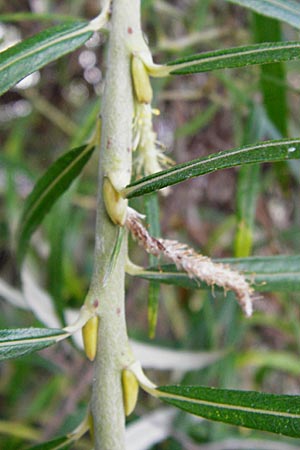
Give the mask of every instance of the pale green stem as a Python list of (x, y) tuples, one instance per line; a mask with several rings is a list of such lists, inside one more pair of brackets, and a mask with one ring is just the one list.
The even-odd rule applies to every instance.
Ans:
[(133, 361), (129, 347), (126, 326), (124, 301), (125, 295), (124, 288), (125, 266), (127, 255), (127, 236), (126, 232), (116, 261), (112, 268), (111, 258), (116, 240), (118, 227), (112, 223), (106, 212), (102, 192), (104, 177), (108, 177), (116, 190), (121, 190), (129, 183), (131, 174), (131, 159), (133, 104), (132, 82), (130, 71), (130, 52), (127, 43), (131, 42), (130, 48), (134, 47), (133, 39), (140, 43), (142, 37), (140, 26), (140, 0), (113, 0), (110, 35), (108, 47), (107, 70), (104, 96), (102, 106), (102, 129), (99, 171), (99, 192), (98, 197), (94, 273), (86, 304), (93, 304), (99, 302), (98, 312), (100, 319), (92, 399), (92, 413), (94, 422), (95, 442), (95, 450), (123, 450), (125, 446), (125, 423), (121, 379), (121, 370)]

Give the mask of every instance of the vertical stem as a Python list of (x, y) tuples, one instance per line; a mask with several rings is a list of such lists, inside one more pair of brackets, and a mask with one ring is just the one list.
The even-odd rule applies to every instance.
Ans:
[(103, 199), (102, 190), (104, 177), (108, 177), (116, 190), (121, 190), (130, 182), (131, 170), (131, 154), (133, 107), (133, 96), (130, 69), (130, 51), (127, 44), (134, 36), (141, 40), (140, 19), (140, 0), (113, 0), (110, 35), (108, 49), (106, 82), (102, 110), (102, 131), (100, 155), (95, 254), (94, 273), (88, 298), (88, 302), (99, 303), (98, 311), (100, 319), (92, 399), (92, 413), (94, 422), (95, 450), (121, 450), (125, 448), (125, 423), (121, 379), (121, 371), (131, 361), (126, 326), (124, 301), (125, 295), (124, 288), (125, 266), (127, 251), (127, 235), (124, 237), (116, 263), (109, 274), (111, 256), (116, 240), (118, 227), (112, 223), (106, 212)]

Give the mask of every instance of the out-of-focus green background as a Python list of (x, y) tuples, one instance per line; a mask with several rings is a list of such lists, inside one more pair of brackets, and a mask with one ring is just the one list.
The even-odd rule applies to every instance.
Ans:
[[(172, 370), (150, 371), (149, 375), (159, 384), (179, 382), (280, 393), (299, 394), (300, 356), (299, 322), (300, 293), (256, 295), (254, 318), (244, 319), (231, 294), (198, 290), (194, 292), (161, 285), (158, 326), (155, 341), (149, 341), (147, 330), (147, 281), (128, 279), (126, 303), (129, 333), (132, 338), (166, 348), (223, 353), (213, 365), (188, 372), (177, 362)], [(87, 141), (93, 131), (104, 86), (106, 33), (98, 34), (82, 48), (35, 73), (3, 96), (0, 101), (0, 285), (17, 289), (0, 297), (0, 328), (23, 327), (43, 325), (21, 298), (17, 307), (20, 283), (14, 251), (16, 230), (23, 203), (38, 178), (54, 160), (67, 150)], [(165, 144), (167, 155), (180, 162), (261, 139), (299, 136), (299, 103), (300, 85), (299, 62), (292, 63), (228, 70), (153, 81), (155, 96), (154, 106), (162, 113), (154, 120), (158, 139)], [(288, 164), (267, 165), (260, 168), (224, 170), (172, 187), (167, 195), (159, 197), (162, 236), (179, 240), (212, 257), (241, 256), (246, 252), (257, 255), (296, 254), (300, 252), (299, 161)], [(91, 390), (92, 366), (72, 342), (64, 342), (39, 353), (0, 364), (0, 448), (7, 450), (25, 449), (30, 443), (71, 431), (85, 413)], [(79, 180), (55, 206), (31, 241), (28, 295), (34, 307), (43, 309), (43, 292), (47, 292), (60, 316), (64, 310), (71, 311), (80, 307), (87, 291), (92, 270), (93, 256), (98, 155), (94, 155)], [(269, 19), (260, 17), (224, 1), (202, 0), (143, 0), (143, 25), (156, 62), (163, 62), (193, 53), (255, 42), (299, 38), (299, 32)], [(0, 1), (0, 49), (4, 48), (49, 26), (74, 17), (93, 18), (98, 12), (98, 1), (15, 1)], [(152, 449), (162, 450), (231, 448), (214, 446), (212, 442), (252, 438), (269, 440), (272, 436), (199, 420), (177, 412), (166, 438)], [(160, 407), (159, 402), (141, 393), (131, 424)], [(250, 222), (253, 246), (245, 248), (239, 241), (239, 231), (245, 217)], [(137, 263), (147, 265), (147, 256), (131, 242), (131, 259)], [(73, 448), (90, 449), (91, 444), (87, 435)], [(295, 442), (284, 438), (280, 448), (290, 450)], [(133, 200), (132, 205), (141, 211), (145, 210), (144, 200)], [(257, 193), (249, 200), (249, 185)], [(256, 442), (251, 448), (268, 448)]]

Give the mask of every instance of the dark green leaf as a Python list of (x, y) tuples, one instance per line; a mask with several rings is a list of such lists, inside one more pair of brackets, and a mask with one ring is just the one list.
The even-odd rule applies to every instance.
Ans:
[(61, 25), (43, 31), (15, 45), (0, 53), (0, 95), (5, 92), (23, 78), (49, 63), (74, 50), (86, 42), (91, 37), (92, 32), (88, 27), (88, 23), (84, 22), (76, 22), (76, 23)]
[(106, 273), (105, 274), (103, 283), (106, 283), (107, 280), (110, 276), (114, 269), (117, 262), (118, 258), (122, 245), (124, 237), (125, 232), (124, 231), (124, 227), (118, 227), (116, 231), (115, 238), (114, 246), (113, 246), (112, 250), (108, 264)]
[[(160, 289), (160, 284), (155, 281), (150, 281), (149, 285), (148, 298), (148, 315), (149, 337), (154, 339), (156, 330), (158, 314), (159, 299)], [(146, 215), (150, 234), (155, 237), (159, 237), (160, 235), (159, 205), (158, 202), (157, 193), (154, 193), (144, 197), (146, 210)], [(157, 264), (158, 259), (154, 255), (149, 255), (150, 266), (151, 265)]]
[(300, 29), (300, 6), (298, 2), (293, 0), (226, 0), (228, 1), (250, 9), (259, 13), (266, 16), (274, 18), (287, 23), (299, 29)]
[(25, 450), (65, 450), (69, 449), (71, 444), (70, 440), (68, 436), (63, 436), (58, 438), (57, 438), (50, 441), (41, 443), (27, 449)]
[[(286, 85), (285, 66), (281, 63), (263, 65), (260, 69), (260, 79), (261, 89), (263, 96), (263, 103), (266, 109), (267, 114), (282, 136), (286, 136), (288, 128), (287, 123), (287, 110)], [(278, 43), (282, 38), (281, 27), (279, 21), (257, 14), (253, 14), (253, 32), (255, 40), (259, 43), (266, 42), (274, 42)], [(273, 95), (275, 91), (277, 95)]]
[[(273, 64), (260, 66), (260, 85), (262, 97), (262, 103), (270, 120), (278, 131), (279, 137), (284, 137), (288, 135), (288, 114), (287, 97), (286, 74), (286, 69), (284, 63), (277, 63)], [(274, 42), (282, 40), (283, 36), (280, 21), (254, 13), (252, 23), (253, 34), (256, 42)], [(279, 182), (283, 190), (287, 191), (290, 180), (290, 175), (287, 164), (283, 162), (276, 164), (274, 168)], [(274, 136), (270, 136), (272, 139)]]
[(123, 193), (124, 197), (130, 198), (140, 196), (186, 180), (218, 170), (246, 164), (270, 162), (281, 161), (300, 158), (300, 138), (296, 139), (289, 139), (274, 141), (267, 141), (220, 152), (184, 163), (175, 166), (171, 168), (143, 178), (131, 184), (124, 189)]
[(94, 147), (88, 145), (79, 147), (64, 154), (55, 162), (37, 182), (33, 190), (26, 200), (20, 222), (18, 240), (18, 254), (19, 262), (23, 260), (29, 240), (32, 234), (56, 201), (68, 188), (72, 182), (80, 173), (92, 154)]
[[(288, 256), (283, 256), (257, 257), (217, 259), (213, 262), (228, 264), (234, 269), (238, 270), (245, 274), (246, 278), (251, 282), (256, 290), (264, 292), (273, 291), (300, 291), (300, 255)], [(136, 275), (140, 277), (150, 280), (155, 280), (162, 283), (175, 285), (190, 289), (211, 288), (198, 280), (190, 278), (185, 272), (177, 270), (174, 265), (162, 265), (148, 269)]]
[(176, 66), (170, 69), (170, 75), (179, 75), (209, 71), (228, 68), (244, 67), (251, 65), (272, 63), (297, 59), (300, 57), (300, 42), (281, 42), (256, 44), (247, 46), (224, 49), (193, 55), (179, 59), (167, 63), (168, 66)]
[(0, 330), (0, 360), (2, 360), (19, 357), (29, 353), (37, 351), (54, 344), (60, 340), (68, 337), (70, 335), (63, 330), (57, 329), (33, 328), (25, 328), (23, 329), (8, 329)]
[[(260, 185), (260, 175), (261, 165), (249, 165), (241, 168), (238, 175), (237, 192), (237, 206), (236, 211), (237, 227), (234, 242), (235, 257), (248, 257), (251, 253), (253, 238), (253, 231), (256, 209), (256, 203)], [(246, 144), (259, 140), (267, 136), (267, 131), (264, 118), (265, 112), (260, 106), (253, 103), (245, 129), (243, 143)]]
[(284, 395), (276, 395), (250, 391), (229, 390), (198, 386), (166, 386), (158, 388), (160, 399), (185, 411), (208, 419), (244, 427), (281, 434), (292, 437), (300, 437), (300, 396)]

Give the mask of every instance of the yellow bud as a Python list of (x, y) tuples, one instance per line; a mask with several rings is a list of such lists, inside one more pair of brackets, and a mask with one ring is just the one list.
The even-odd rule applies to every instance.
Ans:
[(132, 64), (131, 68), (134, 88), (137, 100), (141, 103), (151, 103), (153, 94), (148, 72), (144, 64), (141, 59), (136, 56), (132, 56)]
[(122, 372), (122, 376), (123, 398), (125, 415), (128, 416), (132, 413), (135, 408), (138, 396), (139, 386), (138, 382), (135, 375), (130, 371), (125, 368)]
[(125, 222), (128, 202), (128, 200), (124, 199), (121, 195), (113, 186), (110, 180), (106, 177), (103, 184), (103, 196), (106, 209), (108, 214), (110, 218), (115, 224), (123, 226)]
[(98, 316), (93, 316), (95, 317), (90, 318), (87, 322), (83, 327), (82, 330), (82, 334), (84, 346), (85, 353), (87, 357), (91, 362), (95, 359), (97, 347), (98, 332), (99, 320)]

